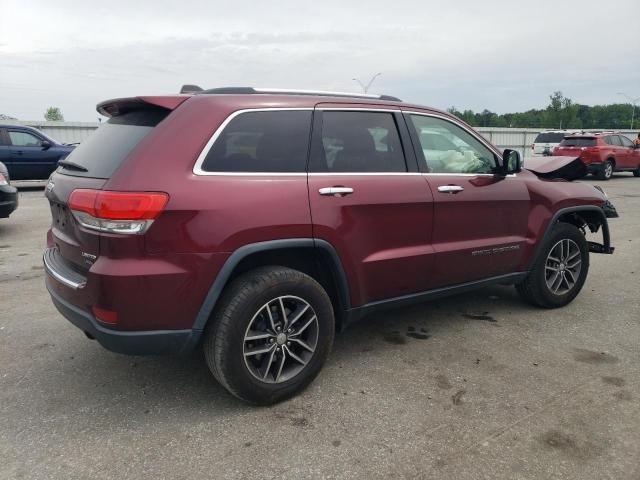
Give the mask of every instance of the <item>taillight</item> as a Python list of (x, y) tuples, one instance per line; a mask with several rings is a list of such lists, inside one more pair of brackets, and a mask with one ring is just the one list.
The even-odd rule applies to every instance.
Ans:
[(77, 189), (72, 192), (68, 202), (68, 206), (79, 223), (86, 228), (110, 233), (127, 234), (141, 234), (145, 232), (164, 208), (169, 198), (166, 193), (158, 192), (123, 192)]
[(8, 182), (2, 173), (0, 173), (0, 186), (7, 185), (8, 185)]

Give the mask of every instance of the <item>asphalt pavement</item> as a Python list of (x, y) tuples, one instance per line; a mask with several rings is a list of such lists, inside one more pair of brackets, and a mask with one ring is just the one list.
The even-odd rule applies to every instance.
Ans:
[(610, 221), (615, 255), (592, 255), (589, 275), (583, 291), (571, 305), (559, 310), (540, 310), (522, 303), (512, 287), (489, 287), (473, 293), (371, 316), (338, 336), (331, 357), (316, 381), (302, 395), (274, 407), (256, 408), (240, 403), (215, 382), (199, 354), (186, 357), (130, 357), (108, 352), (86, 337), (56, 312), (45, 289), (41, 258), (50, 217), (41, 186), (21, 189), (19, 209), (8, 219), (0, 219), (0, 479), (195, 479), (304, 478), (563, 479), (640, 479), (640, 179), (620, 173), (608, 182), (588, 181), (603, 186), (622, 216)]

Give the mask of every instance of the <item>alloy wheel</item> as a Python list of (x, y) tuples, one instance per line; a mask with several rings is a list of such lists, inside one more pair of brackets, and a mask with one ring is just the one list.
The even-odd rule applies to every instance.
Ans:
[(245, 364), (254, 378), (266, 383), (280, 383), (290, 380), (301, 372), (310, 361), (314, 353), (318, 342), (319, 326), (317, 316), (310, 304), (300, 297), (292, 296), (281, 296), (271, 300), (262, 306), (251, 319), (244, 335), (243, 353)]
[(559, 295), (563, 295), (571, 291), (575, 286), (578, 280), (582, 266), (582, 254), (577, 244), (572, 239), (562, 239), (555, 244), (548, 254), (545, 265), (545, 278), (546, 284), (552, 294)]

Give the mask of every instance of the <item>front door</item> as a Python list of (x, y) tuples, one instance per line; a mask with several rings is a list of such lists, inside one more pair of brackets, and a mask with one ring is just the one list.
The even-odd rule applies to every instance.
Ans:
[(452, 285), (516, 272), (523, 254), (526, 238), (530, 199), (528, 190), (523, 180), (516, 175), (500, 177), (493, 174), (497, 165), (497, 154), (469, 129), (443, 116), (407, 112), (405, 116), (417, 147), (416, 155), (434, 196), (433, 245), (435, 252), (434, 276), (440, 286)]
[(433, 277), (433, 249), (431, 245), (433, 214), (432, 195), (423, 176), (418, 172), (404, 120), (399, 112), (339, 107), (332, 108), (320, 105), (316, 110), (308, 182), (314, 238), (328, 242), (336, 249), (344, 268), (350, 288), (352, 307), (380, 300), (418, 292), (430, 288)]
[(42, 146), (43, 139), (31, 133), (16, 129), (8, 128), (7, 132), (10, 144), (9, 149), (8, 167), (13, 179), (46, 179), (55, 167), (59, 155), (53, 150)]

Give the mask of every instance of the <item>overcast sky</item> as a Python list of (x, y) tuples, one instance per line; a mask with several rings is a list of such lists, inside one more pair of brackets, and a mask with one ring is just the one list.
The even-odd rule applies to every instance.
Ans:
[(617, 92), (640, 98), (640, 4), (637, 0), (583, 1), (421, 0), (404, 1), (290, 0), (253, 1), (149, 0), (0, 0), (0, 112), (25, 120), (41, 120), (47, 106), (60, 106), (67, 120), (96, 121), (95, 104), (107, 98), (177, 92), (183, 83), (195, 83), (204, 87), (251, 86), (359, 91), (353, 76), (365, 81), (377, 72), (382, 72), (370, 91), (395, 95), (405, 100), (443, 108), (455, 105), (458, 109), (491, 110), (499, 113), (546, 107), (549, 94), (558, 89), (578, 103), (601, 104), (625, 101)]

